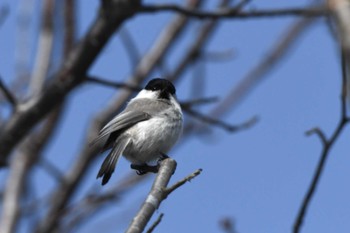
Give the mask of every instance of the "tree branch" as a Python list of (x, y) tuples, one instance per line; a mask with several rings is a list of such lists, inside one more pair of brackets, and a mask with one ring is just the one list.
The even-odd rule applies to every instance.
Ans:
[(158, 226), (162, 219), (164, 215), (162, 212), (158, 217), (157, 219), (151, 226), (147, 231), (146, 233), (152, 233), (157, 226)]
[(95, 76), (88, 76), (90, 77), (86, 77), (85, 81), (87, 82), (94, 83), (110, 87), (117, 88), (125, 88), (131, 91), (140, 91), (141, 89), (141, 88), (136, 86), (130, 85), (126, 83), (123, 83), (106, 80)]
[(258, 117), (257, 116), (253, 117), (245, 122), (241, 124), (237, 125), (232, 125), (218, 119), (203, 114), (190, 108), (187, 108), (183, 110), (190, 115), (201, 121), (209, 124), (212, 126), (220, 127), (221, 128), (227, 131), (232, 133), (237, 131), (246, 129), (251, 127), (258, 121)]
[(247, 73), (237, 85), (232, 88), (228, 95), (224, 98), (222, 102), (215, 107), (211, 112), (210, 115), (217, 118), (222, 116), (230, 110), (235, 107), (241, 102), (243, 98), (247, 96), (252, 90), (255, 87), (266, 77), (269, 72), (280, 63), (283, 59), (293, 47), (298, 39), (311, 23), (315, 21), (311, 18), (304, 18), (295, 22), (283, 33), (281, 38), (276, 42), (273, 43), (273, 47), (261, 61)]
[(120, 26), (125, 20), (131, 17), (139, 6), (139, 0), (128, 1), (115, 0), (113, 1), (108, 1), (110, 6), (100, 10), (100, 14), (94, 22), (85, 36), (71, 52), (59, 71), (55, 74), (53, 80), (42, 94), (38, 98), (30, 100), (20, 106), (20, 110), (10, 118), (0, 135), (0, 165), (5, 166), (9, 154), (17, 143), (51, 110), (65, 99), (69, 92), (82, 83), (88, 70), (112, 35)]
[(341, 115), (338, 124), (333, 132), (331, 137), (327, 140), (326, 138), (321, 130), (314, 130), (320, 137), (322, 142), (322, 146), (323, 146), (320, 159), (316, 168), (314, 175), (302, 202), (298, 213), (294, 223), (293, 230), (294, 233), (299, 233), (312, 198), (315, 194), (316, 189), (320, 181), (320, 179), (325, 167), (328, 156), (329, 158), (330, 151), (333, 146), (343, 130), (349, 121), (349, 119), (346, 114), (346, 89), (348, 77), (346, 66), (347, 64), (346, 58), (345, 51), (342, 51), (341, 63), (342, 71), (341, 97)]
[(16, 108), (17, 104), (17, 101), (15, 97), (11, 92), (5, 85), (2, 80), (0, 76), (0, 88), (4, 95), (8, 101), (12, 106), (14, 108)]
[(187, 182), (189, 182), (196, 177), (201, 174), (202, 170), (203, 169), (199, 169), (194, 172), (181, 180), (177, 182), (173, 185), (172, 186), (165, 189), (164, 192), (164, 199), (165, 199), (174, 191), (178, 188), (185, 184)]
[(171, 177), (174, 173), (176, 168), (176, 161), (170, 158), (168, 158), (162, 161), (161, 161), (159, 170), (152, 187), (150, 192), (147, 197), (138, 213), (133, 219), (126, 232), (127, 233), (142, 233), (150, 219), (155, 211), (157, 210), (161, 203), (166, 197), (164, 194), (164, 190), (165, 190), (169, 182)]
[(162, 5), (144, 5), (140, 7), (139, 11), (143, 13), (173, 12), (200, 19), (233, 19), (252, 18), (271, 17), (292, 16), (313, 17), (317, 17), (324, 16), (328, 14), (328, 10), (324, 7), (315, 7), (307, 9), (303, 8), (297, 8), (275, 9), (258, 10), (246, 11), (238, 11), (237, 8), (224, 8), (214, 11), (208, 11), (193, 9), (188, 9), (188, 8), (173, 4), (164, 4)]

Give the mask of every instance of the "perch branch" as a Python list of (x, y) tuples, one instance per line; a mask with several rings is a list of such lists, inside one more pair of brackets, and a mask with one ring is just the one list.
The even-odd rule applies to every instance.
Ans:
[(164, 190), (165, 190), (169, 182), (171, 177), (174, 173), (176, 168), (176, 161), (169, 158), (164, 160), (160, 163), (160, 167), (150, 192), (147, 197), (139, 211), (133, 219), (126, 233), (142, 233), (150, 219), (155, 211), (157, 210), (161, 203), (166, 197), (164, 194)]

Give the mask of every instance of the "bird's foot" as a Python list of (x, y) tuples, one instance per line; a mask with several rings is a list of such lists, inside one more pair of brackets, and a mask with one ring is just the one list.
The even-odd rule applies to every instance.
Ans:
[(158, 165), (154, 166), (150, 166), (146, 164), (138, 165), (140, 164), (131, 164), (130, 167), (135, 170), (136, 170), (137, 175), (144, 175), (150, 172), (153, 173), (157, 173), (159, 169), (159, 166)]
[(160, 156), (157, 162), (157, 165), (153, 166), (151, 166), (145, 163), (146, 164), (131, 164), (130, 167), (135, 170), (136, 170), (137, 175), (144, 175), (150, 172), (153, 173), (158, 173), (158, 171), (160, 167), (160, 163), (164, 160), (170, 157), (164, 153), (160, 153)]
[(159, 163), (164, 160), (170, 157), (166, 154), (161, 152), (160, 155), (159, 160), (158, 158), (158, 163)]

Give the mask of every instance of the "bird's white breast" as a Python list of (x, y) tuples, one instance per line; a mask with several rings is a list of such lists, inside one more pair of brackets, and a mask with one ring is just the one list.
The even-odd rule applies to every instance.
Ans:
[(123, 155), (129, 160), (134, 163), (138, 163), (140, 164), (155, 160), (160, 157), (160, 153), (167, 153), (176, 142), (181, 134), (182, 128), (182, 122), (183, 122), (181, 110), (179, 105), (176, 102), (174, 108), (170, 108), (158, 114), (150, 119), (146, 121), (139, 122), (125, 132), (127, 134), (131, 137), (131, 142), (129, 146), (125, 149)]

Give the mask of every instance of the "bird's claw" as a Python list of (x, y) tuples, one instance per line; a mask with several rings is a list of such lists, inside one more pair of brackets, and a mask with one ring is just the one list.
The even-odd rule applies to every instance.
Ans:
[(159, 169), (159, 168), (158, 164), (157, 166), (150, 166), (146, 164), (139, 165), (137, 164), (131, 164), (130, 167), (135, 170), (136, 170), (136, 174), (139, 175), (144, 175), (150, 172), (153, 173), (157, 173)]

